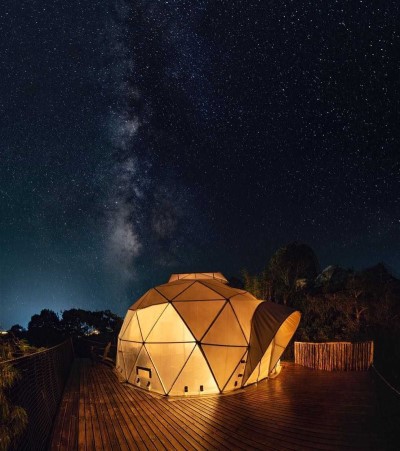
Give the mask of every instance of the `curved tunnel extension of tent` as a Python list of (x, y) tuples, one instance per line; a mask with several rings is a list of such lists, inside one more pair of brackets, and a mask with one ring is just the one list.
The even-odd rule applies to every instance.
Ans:
[(281, 305), (259, 300), (246, 291), (227, 286), (225, 278), (219, 273), (196, 273), (192, 274), (173, 274), (169, 282), (151, 289), (129, 308), (119, 335), (117, 359), (117, 368), (125, 380), (134, 385), (157, 393), (175, 396), (226, 392), (254, 383), (271, 375), (282, 353), (292, 337), (300, 321), (300, 313)]

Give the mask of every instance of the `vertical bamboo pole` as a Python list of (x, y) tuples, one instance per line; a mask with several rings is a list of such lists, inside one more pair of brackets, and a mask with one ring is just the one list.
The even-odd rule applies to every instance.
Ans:
[(367, 370), (373, 362), (374, 344), (372, 340), (368, 342), (354, 343), (346, 342), (314, 343), (295, 342), (294, 348), (295, 350), (295, 363), (312, 368), (330, 371), (358, 371)]

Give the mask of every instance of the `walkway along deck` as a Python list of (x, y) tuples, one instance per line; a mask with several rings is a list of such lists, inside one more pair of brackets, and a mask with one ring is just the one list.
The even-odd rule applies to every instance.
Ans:
[(89, 360), (76, 360), (71, 373), (54, 427), (50, 448), (54, 450), (148, 449), (191, 450), (230, 449), (261, 450), (317, 450), (386, 449), (380, 438), (376, 403), (371, 377), (367, 372), (324, 372), (301, 367), (293, 364), (285, 364), (279, 377), (230, 394), (176, 399), (155, 396), (120, 382), (115, 370), (100, 363), (92, 365)]

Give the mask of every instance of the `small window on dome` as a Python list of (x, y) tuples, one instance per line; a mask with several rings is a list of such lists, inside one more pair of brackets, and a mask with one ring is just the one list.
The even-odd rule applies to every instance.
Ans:
[(151, 379), (152, 377), (151, 369), (149, 368), (137, 366), (136, 369), (136, 373), (138, 376), (146, 378)]

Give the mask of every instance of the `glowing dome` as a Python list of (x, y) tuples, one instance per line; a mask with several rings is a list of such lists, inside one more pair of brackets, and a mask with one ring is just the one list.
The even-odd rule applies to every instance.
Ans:
[(119, 335), (117, 359), (117, 369), (125, 380), (136, 386), (162, 394), (175, 395), (216, 393), (229, 391), (254, 383), (271, 375), (279, 359), (294, 333), (300, 321), (300, 312), (270, 302), (258, 300), (248, 292), (227, 286), (226, 280), (221, 273), (193, 273), (189, 274), (173, 274), (169, 282), (151, 289), (129, 308)]

